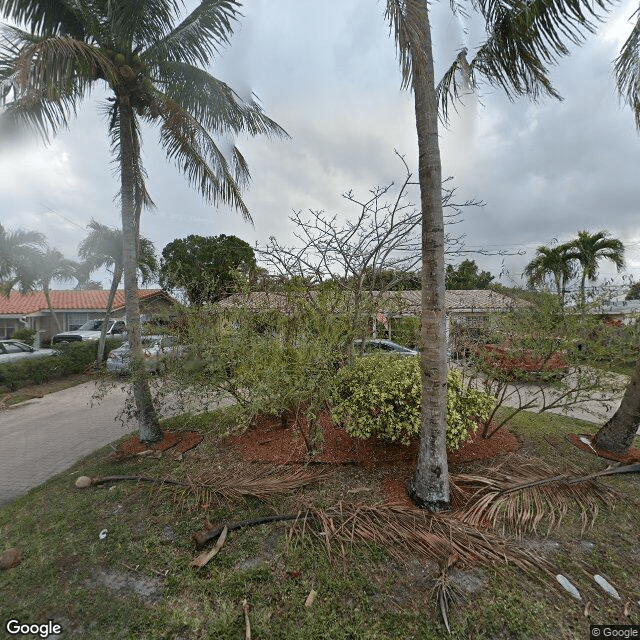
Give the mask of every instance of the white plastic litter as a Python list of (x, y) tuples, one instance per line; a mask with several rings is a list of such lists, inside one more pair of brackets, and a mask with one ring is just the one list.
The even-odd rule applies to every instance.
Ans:
[(579, 439), (580, 441), (588, 446), (595, 452), (595, 449), (592, 444), (589, 438), (585, 437), (586, 436), (581, 436)]
[(100, 539), (104, 539), (107, 537), (108, 531), (107, 529), (104, 529), (100, 531), (99, 536)]
[(561, 574), (557, 574), (556, 578), (560, 585), (573, 597), (578, 600), (581, 600), (581, 596), (579, 592), (575, 586), (564, 576)]
[(610, 595), (617, 600), (621, 600), (621, 597), (617, 591), (605, 578), (598, 574), (595, 574), (593, 577), (596, 583), (606, 592)]

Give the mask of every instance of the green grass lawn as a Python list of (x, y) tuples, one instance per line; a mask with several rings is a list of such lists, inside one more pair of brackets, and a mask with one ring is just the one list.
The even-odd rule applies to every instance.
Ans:
[[(310, 538), (287, 540), (287, 522), (231, 531), (221, 551), (202, 569), (189, 566), (198, 552), (190, 536), (204, 528), (205, 518), (215, 524), (280, 513), (295, 513), (304, 500), (327, 506), (341, 499), (381, 501), (380, 474), (350, 466), (329, 466), (333, 475), (321, 484), (267, 500), (211, 500), (206, 509), (199, 508), (186, 490), (125, 481), (77, 490), (73, 483), (78, 476), (130, 474), (184, 479), (212, 469), (233, 478), (253, 467), (218, 435), (227, 428), (224, 410), (193, 420), (184, 417), (165, 428), (195, 428), (207, 434), (199, 447), (181, 459), (146, 457), (115, 463), (106, 459), (112, 448), (105, 448), (0, 510), (0, 550), (18, 546), (24, 559), (18, 567), (0, 572), (0, 623), (12, 618), (31, 624), (52, 620), (63, 627), (63, 638), (101, 639), (241, 640), (246, 637), (242, 600), (249, 600), (252, 639), (359, 640), (438, 639), (446, 636), (433, 591), (439, 571), (435, 565), (418, 563), (410, 552), (399, 558), (380, 545), (355, 543), (331, 561), (321, 543)], [(582, 603), (561, 594), (555, 586), (524, 575), (514, 568), (499, 571), (477, 565), (455, 570), (453, 579), (461, 598), (451, 609), (452, 638), (464, 639), (561, 638), (583, 640), (589, 637), (589, 624), (640, 624), (640, 512), (638, 505), (640, 478), (639, 474), (603, 479), (621, 493), (614, 508), (602, 508), (594, 527), (582, 535), (579, 517), (571, 514), (547, 538), (540, 532), (526, 536), (516, 544), (551, 562), (586, 595)], [(565, 439), (566, 433), (592, 431), (595, 426), (551, 414), (539, 416), (523, 412), (514, 419), (512, 429), (522, 443), (521, 452), (559, 466), (570, 464), (586, 472), (605, 468), (607, 463), (574, 449)], [(605, 576), (624, 597), (620, 603), (599, 590), (589, 576), (595, 572)], [(304, 604), (312, 589), (318, 593), (311, 607)], [(583, 615), (586, 600), (590, 600), (590, 618)], [(631, 602), (628, 618), (623, 615), (625, 601)], [(483, 466), (475, 462), (469, 469), (480, 472)]]

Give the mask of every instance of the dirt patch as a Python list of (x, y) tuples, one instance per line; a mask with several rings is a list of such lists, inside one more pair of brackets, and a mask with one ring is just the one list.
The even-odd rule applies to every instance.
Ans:
[[(627, 454), (616, 454), (600, 448), (593, 443), (593, 435), (587, 434), (567, 434), (567, 440), (576, 447), (585, 452), (603, 458), (616, 461), (622, 463), (630, 464), (640, 462), (640, 449), (635, 448), (631, 448)], [(589, 444), (583, 442), (581, 438), (588, 438)]]
[(131, 595), (135, 595), (146, 604), (151, 605), (155, 604), (162, 599), (162, 591), (164, 583), (163, 579), (138, 574), (128, 571), (113, 571), (99, 570), (93, 577), (91, 581), (92, 586), (98, 586), (103, 587), (118, 597), (125, 598)]
[[(385, 442), (376, 438), (363, 440), (349, 436), (345, 430), (334, 425), (329, 416), (323, 412), (318, 419), (318, 430), (324, 440), (317, 445), (318, 453), (309, 453), (306, 443), (312, 440), (307, 422), (303, 417), (296, 424), (289, 420), (285, 421), (269, 416), (258, 416), (249, 430), (238, 436), (232, 436), (228, 439), (239, 448), (245, 460), (284, 464), (310, 462), (349, 464), (371, 470), (380, 470), (384, 476), (382, 480), (387, 502), (410, 505), (405, 489), (406, 483), (416, 467), (419, 442), (418, 438), (413, 438), (408, 445)], [(518, 450), (519, 445), (517, 439), (503, 427), (491, 439), (483, 439), (478, 431), (456, 451), (449, 451), (448, 459), (451, 466), (475, 460), (490, 458), (498, 453)]]
[(202, 441), (203, 436), (197, 432), (177, 431), (178, 432), (164, 431), (162, 439), (154, 443), (144, 443), (140, 441), (138, 436), (134, 436), (120, 444), (114, 453), (109, 456), (111, 460), (118, 461), (147, 452), (152, 453), (162, 453), (170, 449), (172, 454), (181, 454), (197, 446)]

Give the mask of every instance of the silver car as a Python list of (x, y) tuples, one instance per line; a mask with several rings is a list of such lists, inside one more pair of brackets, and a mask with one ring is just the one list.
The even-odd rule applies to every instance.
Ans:
[[(183, 348), (177, 345), (177, 341), (175, 336), (167, 335), (149, 335), (141, 337), (145, 367), (148, 371), (157, 372), (162, 368), (164, 361), (168, 358), (176, 356), (182, 353)], [(121, 374), (130, 373), (131, 369), (131, 355), (129, 342), (125, 342), (119, 347), (111, 351), (108, 355), (106, 365), (108, 371)]]
[(0, 363), (6, 363), (25, 359), (29, 359), (53, 355), (56, 351), (52, 349), (36, 349), (20, 341), (8, 339), (9, 340), (0, 340)]

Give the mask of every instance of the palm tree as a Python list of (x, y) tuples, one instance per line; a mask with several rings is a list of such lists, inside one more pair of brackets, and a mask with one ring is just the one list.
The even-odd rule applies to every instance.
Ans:
[(10, 288), (17, 287), (23, 293), (42, 289), (45, 296), (50, 315), (56, 326), (57, 332), (61, 332), (61, 327), (50, 298), (50, 283), (55, 280), (69, 282), (77, 278), (77, 263), (64, 257), (62, 253), (55, 249), (47, 248), (43, 250), (32, 250), (23, 254), (16, 262), (14, 267), (15, 273), (6, 284)]
[(581, 273), (579, 300), (582, 307), (585, 303), (585, 280), (593, 281), (597, 280), (599, 262), (604, 259), (613, 262), (619, 272), (624, 266), (624, 245), (620, 240), (609, 237), (608, 231), (602, 231), (592, 234), (587, 231), (580, 231), (577, 238), (570, 243), (570, 256), (580, 264)]
[(527, 284), (531, 287), (542, 286), (550, 275), (553, 280), (560, 304), (564, 307), (564, 298), (566, 282), (576, 274), (573, 265), (574, 257), (571, 252), (571, 243), (565, 243), (554, 247), (539, 246), (536, 251), (536, 256), (525, 268), (523, 274), (527, 279)]
[[(492, 0), (471, 5), (481, 11), (487, 24), (488, 37), (471, 62), (466, 61), (467, 50), (461, 51), (436, 90), (434, 76), (428, 0), (387, 0), (385, 16), (394, 35), (402, 74), (402, 86), (413, 90), (418, 144), (418, 165), (422, 218), (422, 331), (421, 342), (422, 364), (422, 425), (417, 469), (407, 488), (414, 502), (432, 510), (446, 508), (449, 502), (449, 487), (446, 448), (446, 375), (444, 227), (442, 210), (441, 167), (438, 137), (438, 107), (440, 101), (442, 117), (446, 119), (449, 100), (458, 98), (465, 89), (477, 87), (480, 76), (505, 90), (510, 97), (528, 95), (535, 98), (544, 93), (559, 98), (547, 77), (547, 65), (568, 52), (563, 41), (580, 42), (585, 31), (594, 31), (595, 25), (588, 17), (594, 15), (592, 5), (585, 0), (558, 0), (554, 2), (543, 0), (526, 0), (506, 3)], [(459, 3), (452, 3), (453, 10), (459, 10)], [(599, 7), (606, 0), (598, 0)]]
[(631, 107), (634, 113), (636, 127), (640, 131), (640, 11), (636, 11), (636, 22), (628, 38), (622, 48), (619, 55), (615, 61), (614, 68), (618, 92), (621, 99)]
[[(16, 262), (24, 259), (27, 254), (32, 251), (44, 248), (46, 244), (45, 236), (41, 233), (37, 232), (19, 230), (12, 232), (7, 232), (0, 223), (0, 281), (10, 277), (14, 271)], [(10, 290), (5, 288), (7, 296)]]
[[(117, 290), (120, 285), (123, 273), (123, 235), (120, 229), (111, 228), (92, 219), (88, 226), (90, 231), (88, 235), (79, 245), (78, 254), (83, 261), (82, 267), (87, 276), (98, 269), (107, 268), (112, 270), (112, 278), (105, 316), (98, 345), (97, 362), (99, 366), (103, 359), (108, 321)], [(146, 238), (140, 236), (139, 242), (138, 269), (140, 273), (142, 284), (148, 283), (157, 276), (158, 264), (153, 243)]]
[(105, 85), (110, 94), (105, 109), (113, 153), (119, 171), (122, 227), (125, 304), (133, 362), (133, 387), (141, 441), (158, 441), (162, 436), (143, 365), (137, 285), (137, 241), (142, 207), (153, 205), (145, 184), (146, 175), (141, 160), (141, 123), (159, 128), (160, 145), (209, 204), (225, 203), (239, 210), (245, 219), (251, 219), (240, 190), (249, 181), (248, 165), (239, 150), (234, 145), (227, 159), (220, 150), (212, 134), (236, 135), (241, 132), (287, 136), (283, 129), (267, 117), (254, 99), (242, 100), (230, 87), (203, 70), (228, 41), (241, 4), (235, 0), (201, 0), (187, 16), (181, 13), (182, 4), (171, 0), (57, 0), (1, 0), (2, 15), (28, 27), (28, 32), (8, 25), (3, 28), (5, 38), (0, 51), (0, 104), (5, 106), (3, 117), (6, 124), (29, 125), (46, 137), (68, 122), (80, 102), (95, 84)]

